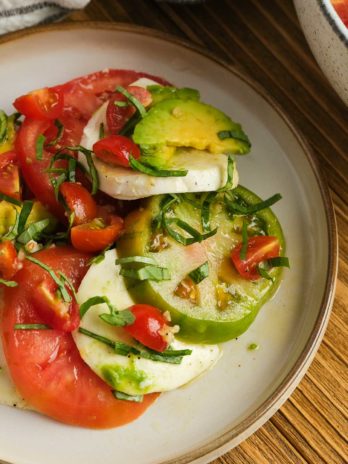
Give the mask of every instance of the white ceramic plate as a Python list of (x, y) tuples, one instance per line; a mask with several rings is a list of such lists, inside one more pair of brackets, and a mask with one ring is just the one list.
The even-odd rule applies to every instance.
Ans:
[[(0, 45), (0, 74), (1, 106), (8, 111), (15, 97), (34, 88), (60, 83), (82, 74), (109, 67), (141, 70), (164, 77), (179, 86), (190, 86), (200, 90), (204, 101), (210, 102), (241, 122), (253, 143), (252, 154), (238, 159), (241, 183), (265, 198), (277, 192), (283, 194), (283, 200), (273, 207), (284, 229), (292, 270), (284, 272), (284, 280), (278, 293), (262, 310), (250, 330), (237, 340), (226, 343), (224, 357), (213, 370), (191, 385), (174, 392), (165, 394), (137, 421), (122, 428), (104, 431), (94, 431), (66, 426), (34, 413), (0, 406), (0, 459), (17, 464), (92, 464), (99, 462), (106, 464), (155, 464), (206, 463), (236, 445), (253, 432), (273, 414), (291, 393), (305, 372), (319, 345), (328, 319), (333, 293), (336, 268), (336, 239), (333, 213), (327, 188), (320, 179), (315, 163), (305, 143), (284, 115), (256, 85), (212, 57), (183, 43), (146, 29), (104, 24), (83, 24), (53, 27), (15, 35)], [(250, 352), (246, 348), (251, 341), (261, 345), (258, 351)]]

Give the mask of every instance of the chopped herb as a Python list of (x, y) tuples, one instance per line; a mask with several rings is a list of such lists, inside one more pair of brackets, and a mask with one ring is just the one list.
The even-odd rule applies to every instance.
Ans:
[(106, 251), (110, 250), (112, 245), (110, 245), (106, 247), (100, 254), (95, 256), (89, 260), (88, 264), (90, 265), (94, 264), (98, 264), (104, 260), (105, 259), (105, 255)]
[(193, 206), (193, 207), (197, 209), (201, 209), (202, 207), (201, 203), (196, 199), (195, 198), (195, 194), (185, 193), (181, 194), (180, 193), (180, 198), (181, 198), (186, 202)]
[(131, 257), (119, 258), (115, 260), (115, 265), (120, 265), (137, 263), (155, 265), (157, 264), (153, 257), (138, 256), (129, 256)]
[(247, 260), (246, 259), (248, 244), (247, 221), (243, 221), (242, 230), (242, 246), (240, 252), (240, 259), (243, 261)]
[(177, 195), (169, 194), (168, 194), (161, 200), (160, 205), (160, 210), (156, 217), (152, 220), (152, 225), (154, 229), (158, 229), (162, 227), (163, 223), (164, 213), (173, 205), (179, 201), (179, 197)]
[(65, 172), (58, 176), (51, 179), (51, 183), (53, 187), (56, 200), (58, 200), (59, 196), (59, 189), (62, 183), (63, 183), (67, 180), (67, 176)]
[(68, 162), (68, 181), (71, 182), (76, 182), (76, 172), (77, 160), (71, 157)]
[(6, 234), (1, 237), (3, 241), (4, 240), (15, 240), (18, 234), (19, 215), (17, 209), (13, 207), (15, 214), (15, 219), (14, 223), (9, 229)]
[(74, 296), (75, 299), (77, 299), (76, 292), (74, 287), (71, 281), (63, 272), (59, 271), (58, 270), (58, 274), (61, 279), (71, 291)]
[(235, 161), (233, 156), (229, 154), (228, 158), (227, 175), (227, 180), (225, 186), (221, 187), (218, 191), (218, 192), (222, 192), (227, 191), (233, 189), (234, 186), (233, 181), (234, 177)]
[(127, 122), (123, 127), (119, 133), (119, 135), (129, 135), (135, 126), (141, 119), (141, 118), (138, 113), (135, 113)]
[(209, 192), (202, 204), (201, 211), (201, 220), (202, 228), (204, 232), (207, 232), (211, 230), (210, 221), (210, 207), (217, 194), (217, 192)]
[(209, 265), (207, 260), (206, 262), (192, 271), (188, 274), (191, 279), (192, 279), (194, 283), (198, 284), (202, 281), (209, 276)]
[(89, 173), (92, 183), (92, 195), (96, 194), (99, 188), (99, 178), (98, 173), (95, 167), (92, 156), (93, 152), (92, 151), (85, 148), (80, 145), (73, 147), (66, 147), (66, 150), (68, 150), (80, 152), (86, 157), (87, 164), (89, 169)]
[(4, 142), (7, 136), (7, 126), (8, 118), (6, 114), (3, 110), (0, 110), (0, 144)]
[(119, 400), (123, 400), (128, 401), (135, 402), (139, 403), (143, 401), (143, 395), (129, 395), (125, 393), (119, 391), (113, 390), (112, 392), (115, 398)]
[(106, 296), (96, 296), (90, 298), (86, 301), (80, 306), (80, 315), (81, 319), (89, 309), (89, 308), (96, 305), (105, 303), (109, 307), (110, 314), (105, 313), (98, 316), (103, 320), (103, 321), (111, 325), (121, 327), (132, 324), (134, 322), (135, 318), (132, 312), (129, 310), (118, 311), (110, 302)]
[(128, 107), (129, 105), (129, 103), (122, 101), (114, 101), (114, 105), (121, 108)]
[(185, 177), (189, 171), (186, 170), (169, 170), (159, 169), (154, 167), (135, 159), (131, 154), (129, 157), (129, 162), (132, 169), (154, 177)]
[[(169, 218), (163, 217), (163, 225), (167, 233), (175, 240), (179, 243), (186, 246), (196, 242), (201, 242), (212, 236), (216, 234), (217, 228), (211, 231), (204, 234), (202, 234), (187, 223), (178, 218)], [(171, 227), (169, 225), (174, 224), (186, 232), (191, 236), (187, 237), (182, 235)]]
[(48, 330), (52, 328), (45, 324), (15, 324), (14, 327), (15, 330)]
[(150, 280), (157, 281), (170, 280), (171, 278), (170, 273), (168, 269), (157, 266), (151, 265), (147, 265), (140, 269), (126, 269), (122, 268), (120, 271), (120, 275), (130, 278), (143, 281), (144, 280)]
[(252, 343), (248, 345), (248, 351), (255, 351), (259, 349), (259, 345), (255, 343)]
[(9, 203), (13, 204), (17, 206), (22, 206), (22, 202), (18, 200), (0, 192), (0, 200), (3, 200), (8, 202)]
[(3, 279), (0, 278), (0, 284), (2, 284), (8, 287), (14, 287), (18, 286), (18, 283), (17, 282)]
[(24, 231), (27, 220), (32, 210), (33, 206), (33, 201), (29, 200), (23, 201), (23, 205), (19, 216), (18, 223), (18, 234), (20, 234)]
[(54, 122), (54, 123), (58, 130), (56, 137), (50, 142), (46, 145), (49, 146), (53, 146), (57, 144), (62, 138), (64, 131), (64, 126), (61, 122), (60, 120), (56, 119)]
[(247, 215), (253, 214), (266, 208), (269, 207), (280, 200), (282, 198), (281, 194), (277, 193), (269, 198), (254, 205), (245, 206), (240, 204), (236, 201), (231, 199), (231, 196), (225, 196), (225, 202), (228, 210), (232, 213), (238, 214)]
[(290, 268), (290, 266), (289, 259), (286, 257), (274, 257), (276, 258), (271, 258), (267, 260), (268, 264), (272, 267), (286, 267)]
[(129, 101), (136, 109), (140, 116), (143, 117), (146, 115), (146, 110), (145, 108), (137, 98), (136, 98), (123, 87), (119, 85), (116, 89), (117, 92), (119, 92), (126, 97)]
[(274, 278), (269, 274), (267, 270), (259, 265), (257, 268), (257, 270), (260, 276), (264, 278), (273, 282), (274, 282)]
[(224, 140), (230, 138), (236, 139), (246, 143), (250, 148), (251, 144), (250, 141), (248, 137), (243, 131), (240, 126), (233, 130), (226, 130), (218, 132), (217, 134), (220, 140)]
[(111, 305), (107, 297), (103, 296), (96, 296), (90, 298), (80, 305), (80, 317), (82, 318), (90, 308), (91, 307), (100, 304), (106, 303), (108, 306)]
[(40, 134), (37, 139), (36, 142), (36, 159), (38, 160), (42, 160), (43, 158), (43, 150), (46, 139), (46, 137), (42, 134)]
[(105, 136), (105, 131), (104, 124), (105, 123), (101, 122), (99, 128), (99, 140), (104, 138)]
[(25, 245), (27, 243), (31, 240), (37, 240), (41, 234), (47, 227), (50, 223), (50, 220), (47, 218), (36, 222), (29, 225), (29, 227), (25, 230), (17, 237), (17, 241), (20, 243)]

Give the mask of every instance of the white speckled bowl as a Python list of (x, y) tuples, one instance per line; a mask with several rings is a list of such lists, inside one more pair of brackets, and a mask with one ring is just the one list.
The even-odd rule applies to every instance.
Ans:
[(330, 0), (294, 0), (297, 13), (305, 35), (313, 53), (322, 70), (342, 100), (348, 105), (348, 30), (336, 12)]

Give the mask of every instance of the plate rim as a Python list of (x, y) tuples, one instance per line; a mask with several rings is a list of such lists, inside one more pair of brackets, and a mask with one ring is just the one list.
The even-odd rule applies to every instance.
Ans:
[(263, 86), (221, 58), (199, 46), (186, 40), (158, 30), (138, 25), (103, 21), (91, 21), (87, 20), (61, 23), (34, 27), (10, 33), (0, 37), (0, 52), (3, 44), (21, 39), (28, 36), (58, 31), (80, 30), (82, 29), (124, 32), (147, 36), (182, 47), (207, 58), (227, 70), (248, 85), (272, 107), (288, 127), (299, 144), (311, 168), (320, 192), (325, 212), (328, 241), (328, 264), (326, 274), (325, 288), (318, 315), (310, 335), (303, 349), (294, 364), (280, 384), (266, 400), (254, 411), (241, 421), (238, 425), (231, 428), (218, 437), (206, 443), (197, 450), (192, 450), (178, 457), (163, 461), (159, 464), (180, 464), (207, 463), (233, 448), (252, 434), (259, 428), (280, 408), (293, 392), (305, 374), (318, 350), (328, 323), (334, 300), (338, 263), (338, 240), (335, 213), (328, 184), (322, 173), (316, 156), (305, 137), (278, 103)]

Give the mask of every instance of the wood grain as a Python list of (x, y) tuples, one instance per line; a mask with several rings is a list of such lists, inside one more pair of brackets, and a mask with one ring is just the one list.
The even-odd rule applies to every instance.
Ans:
[(292, 396), (285, 404), (261, 429), (235, 449), (218, 459), (212, 464), (291, 463), (348, 463), (347, 444), (347, 362), (348, 338), (347, 334), (348, 268), (348, 190), (347, 186), (348, 168), (348, 111), (330, 86), (317, 65), (304, 38), (291, 1), (287, 0), (213, 0), (194, 5), (177, 5), (149, 0), (93, 0), (84, 11), (73, 12), (66, 21), (97, 20), (114, 21), (144, 25), (184, 38), (204, 47), (251, 76), (268, 90), (307, 138), (319, 161), (329, 183), (336, 211), (340, 240), (339, 275), (333, 313), (324, 340), (316, 357), (304, 379)]

